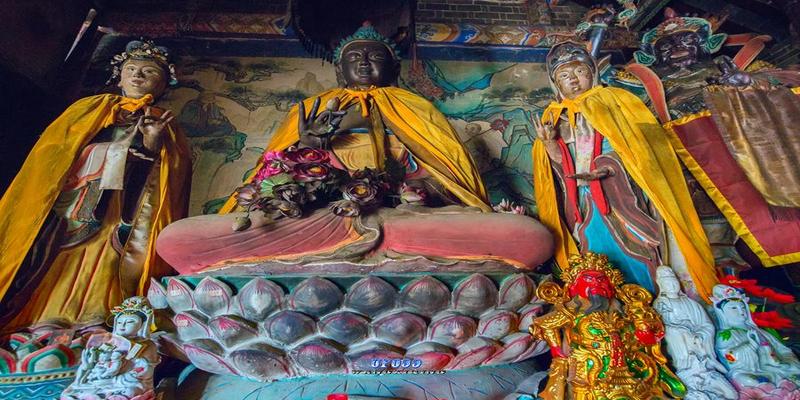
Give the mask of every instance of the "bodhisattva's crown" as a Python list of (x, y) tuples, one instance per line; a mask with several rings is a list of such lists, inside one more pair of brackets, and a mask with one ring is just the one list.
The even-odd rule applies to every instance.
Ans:
[(178, 83), (176, 74), (174, 64), (170, 63), (169, 55), (169, 51), (166, 47), (158, 46), (151, 40), (143, 40), (130, 41), (126, 46), (125, 51), (119, 54), (115, 55), (110, 63), (113, 69), (111, 78), (109, 79), (109, 83), (117, 79), (121, 74), (121, 68), (124, 63), (129, 60), (148, 60), (158, 63), (169, 75), (169, 84), (174, 85)]
[(351, 43), (359, 41), (371, 41), (378, 42), (386, 46), (394, 59), (398, 61), (400, 59), (397, 53), (396, 46), (392, 41), (382, 35), (373, 27), (369, 21), (365, 21), (363, 25), (353, 34), (343, 39), (339, 44), (334, 51), (334, 63), (338, 63), (341, 59), (344, 48)]
[(136, 296), (124, 300), (121, 305), (114, 307), (110, 311), (115, 317), (121, 315), (141, 315), (146, 319), (153, 315), (153, 310), (147, 299), (142, 296)]
[(714, 286), (710, 299), (715, 307), (721, 309), (724, 304), (731, 301), (740, 301), (746, 304), (749, 302), (749, 298), (746, 296), (745, 292), (741, 289), (726, 285), (718, 284)]

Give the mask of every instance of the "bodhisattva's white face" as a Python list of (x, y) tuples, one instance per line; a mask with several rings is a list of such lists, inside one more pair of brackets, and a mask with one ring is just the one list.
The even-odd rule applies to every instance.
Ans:
[(553, 74), (554, 80), (561, 94), (567, 98), (572, 99), (592, 88), (593, 82), (593, 72), (589, 65), (576, 61), (574, 61), (557, 67)]
[(117, 318), (114, 329), (114, 333), (121, 336), (128, 338), (137, 337), (142, 327), (143, 321), (139, 316), (135, 315), (122, 315)]
[(749, 318), (749, 312), (745, 303), (741, 301), (729, 301), (722, 306), (723, 315), (731, 327), (741, 327), (745, 326)]
[(658, 286), (661, 292), (668, 297), (673, 298), (677, 296), (680, 291), (680, 285), (677, 279), (673, 277), (661, 277), (657, 279)]
[(122, 90), (124, 96), (137, 99), (150, 94), (156, 99), (163, 93), (167, 85), (167, 79), (165, 70), (158, 63), (148, 60), (140, 60), (132, 59), (124, 62), (121, 68), (121, 78), (118, 85)]

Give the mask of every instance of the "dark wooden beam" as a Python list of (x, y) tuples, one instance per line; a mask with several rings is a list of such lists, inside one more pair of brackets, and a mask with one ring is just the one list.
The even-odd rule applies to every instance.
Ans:
[(729, 21), (741, 26), (755, 33), (767, 34), (773, 37), (774, 41), (781, 41), (789, 37), (789, 32), (785, 21), (781, 21), (740, 7), (725, 1), (719, 0), (705, 0), (701, 1), (687, 0), (680, 0), (680, 2), (688, 6), (716, 15), (727, 13)]
[(639, 8), (638, 13), (634, 18), (629, 25), (632, 31), (639, 31), (651, 21), (655, 17), (659, 15), (661, 11), (671, 0), (644, 0), (639, 3), (638, 8)]

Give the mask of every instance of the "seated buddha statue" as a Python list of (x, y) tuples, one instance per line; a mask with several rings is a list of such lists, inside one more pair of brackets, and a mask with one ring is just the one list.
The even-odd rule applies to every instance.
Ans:
[[(422, 97), (395, 86), (400, 70), (400, 64), (394, 46), (371, 26), (365, 25), (340, 43), (334, 53), (334, 62), (341, 87), (324, 92), (295, 106), (273, 136), (263, 157), (243, 187), (231, 196), (219, 215), (198, 216), (175, 222), (162, 231), (157, 243), (158, 254), (183, 275), (235, 266), (262, 266), (323, 264), (384, 266), (390, 264), (407, 266), (413, 264), (420, 268), (474, 264), (533, 269), (551, 257), (553, 246), (551, 234), (534, 219), (511, 213), (494, 213), (474, 161), (443, 114)], [(342, 200), (332, 202), (331, 206), (288, 213), (296, 218), (274, 218), (262, 213), (250, 214), (246, 224), (237, 231), (231, 227), (246, 216), (242, 206), (247, 205), (247, 189), (269, 172), (272, 155), (286, 153), (318, 160), (325, 159), (335, 169), (352, 177), (361, 174), (398, 176), (400, 181), (392, 197), (402, 199), (402, 204), (381, 204), (368, 212), (353, 210), (346, 190)]]

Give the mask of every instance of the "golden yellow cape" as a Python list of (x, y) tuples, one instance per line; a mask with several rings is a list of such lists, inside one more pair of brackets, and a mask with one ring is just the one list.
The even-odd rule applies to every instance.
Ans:
[[(356, 103), (360, 103), (362, 107), (362, 115), (366, 116), (370, 109), (377, 112), (383, 121), (410, 152), (418, 163), (466, 205), (480, 208), (484, 211), (492, 211), (486, 192), (478, 171), (472, 158), (443, 114), (436, 109), (434, 105), (423, 98), (406, 90), (394, 87), (385, 87), (362, 91), (339, 88), (324, 92), (318, 96), (323, 106), (336, 96), (340, 101), (339, 110), (345, 109)], [(282, 124), (274, 134), (266, 151), (278, 151), (286, 149), (300, 141), (297, 123), (298, 107), (293, 107)], [(229, 213), (237, 207), (234, 193), (221, 209), (219, 213)], [(252, 174), (246, 179), (246, 183), (250, 182), (263, 164), (260, 160)], [(304, 101), (305, 109), (310, 111), (315, 98), (309, 98)]]
[[(45, 130), (33, 148), (20, 170), (0, 201), (0, 299), (4, 296), (27, 254), (61, 190), (66, 176), (79, 153), (102, 129), (113, 124), (119, 110), (123, 109), (133, 112), (153, 102), (152, 96), (148, 95), (140, 99), (133, 99), (111, 94), (104, 94), (80, 99), (72, 105)], [(160, 179), (157, 200), (149, 203), (154, 206), (154, 220), (144, 238), (147, 246), (136, 250), (143, 253), (132, 258), (144, 260), (144, 266), (135, 266), (142, 271), (138, 286), (138, 295), (143, 294), (150, 277), (168, 273), (171, 268), (155, 255), (155, 239), (158, 232), (171, 222), (185, 216), (187, 183), (190, 155), (184, 136), (169, 128), (168, 137), (164, 138), (161, 153)], [(122, 255), (121, 264), (132, 257)]]
[[(704, 298), (708, 298), (714, 285), (718, 282), (710, 245), (701, 225), (684, 179), (678, 159), (667, 138), (667, 134), (642, 101), (625, 90), (597, 86), (574, 99), (550, 104), (542, 116), (542, 122), (557, 122), (562, 112), (566, 111), (570, 122), (574, 121), (574, 113), (581, 113), (595, 129), (607, 139), (631, 177), (641, 188), (656, 208), (674, 235), (698, 292)], [(539, 139), (533, 145), (534, 188), (540, 220), (549, 228), (556, 238), (556, 260), (561, 268), (568, 268), (567, 257), (578, 251), (574, 240), (559, 215), (554, 181), (545, 147)]]

